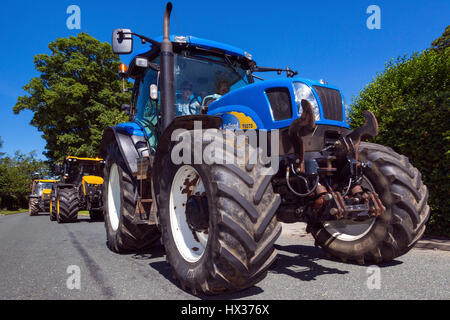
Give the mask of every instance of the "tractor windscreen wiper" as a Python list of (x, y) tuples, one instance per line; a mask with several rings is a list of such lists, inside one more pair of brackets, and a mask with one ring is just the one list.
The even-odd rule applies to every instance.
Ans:
[(284, 69), (275, 68), (265, 67), (261, 67), (257, 66), (251, 71), (254, 72), (277, 72), (278, 76), (279, 75), (283, 72), (286, 72), (286, 76), (289, 78), (291, 78), (298, 74), (298, 72), (296, 71), (294, 71), (288, 67), (287, 67)]
[(233, 73), (236, 73), (240, 78), (241, 79), (247, 84), (248, 84), (248, 81), (241, 75), (233, 64), (228, 57), (228, 56), (225, 55), (225, 60), (230, 68), (235, 72)]

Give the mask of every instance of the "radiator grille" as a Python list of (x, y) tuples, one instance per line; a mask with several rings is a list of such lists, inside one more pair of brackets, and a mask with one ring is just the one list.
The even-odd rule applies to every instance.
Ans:
[(292, 113), (292, 108), (290, 94), (288, 88), (271, 88), (266, 90), (266, 94), (269, 100), (271, 109), (272, 109), (272, 114), (275, 121), (278, 121), (292, 118), (293, 114)]
[(323, 108), (323, 113), (325, 118), (331, 120), (343, 121), (342, 100), (341, 96), (338, 90), (333, 89), (319, 86), (313, 86), (316, 91), (317, 92)]

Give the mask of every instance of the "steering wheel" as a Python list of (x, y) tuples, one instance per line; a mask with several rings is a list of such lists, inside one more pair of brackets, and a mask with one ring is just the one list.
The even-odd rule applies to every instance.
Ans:
[[(201, 108), (201, 100), (200, 96), (196, 95), (198, 96), (194, 96), (190, 101), (188, 107), (189, 112), (191, 115), (195, 115), (198, 114)], [(195, 104), (196, 103), (198, 104)]]

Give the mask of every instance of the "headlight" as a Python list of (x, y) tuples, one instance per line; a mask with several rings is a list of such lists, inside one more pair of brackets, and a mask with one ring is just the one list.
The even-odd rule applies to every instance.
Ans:
[(320, 120), (320, 113), (317, 100), (316, 99), (310, 87), (303, 83), (299, 82), (293, 82), (294, 91), (295, 95), (295, 100), (297, 107), (299, 116), (303, 112), (301, 104), (301, 100), (305, 99), (311, 103), (315, 115), (315, 119), (316, 121)]

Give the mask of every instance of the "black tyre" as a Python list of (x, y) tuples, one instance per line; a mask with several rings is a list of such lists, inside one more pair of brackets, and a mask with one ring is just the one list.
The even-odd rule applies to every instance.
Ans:
[(93, 209), (89, 210), (89, 215), (91, 220), (94, 221), (103, 221), (104, 217), (103, 214), (103, 210), (101, 209)]
[(36, 197), (31, 198), (30, 196), (29, 201), (29, 215), (32, 216), (37, 215), (39, 211), (39, 198), (34, 198)]
[(142, 251), (154, 246), (158, 241), (160, 237), (160, 233), (156, 225), (140, 224), (133, 223), (138, 195), (138, 183), (128, 170), (120, 152), (116, 144), (111, 144), (108, 149), (104, 169), (103, 198), (103, 208), (107, 240), (108, 245), (111, 250), (118, 253)]
[(50, 221), (56, 221), (57, 217), (56, 216), (56, 202), (52, 193), (50, 200), (49, 215)]
[(57, 194), (56, 203), (57, 219), (58, 223), (66, 223), (73, 222), (77, 221), (79, 208), (79, 197), (76, 188), (62, 188), (64, 189), (59, 189)]
[[(253, 165), (247, 164), (209, 164), (176, 165), (171, 160), (169, 152), (161, 162), (165, 164), (160, 175), (159, 214), (163, 239), (168, 263), (172, 266), (173, 276), (180, 281), (182, 288), (191, 290), (195, 294), (201, 292), (212, 294), (237, 291), (248, 288), (265, 278), (268, 269), (276, 257), (275, 243), (281, 232), (281, 225), (277, 222), (275, 213), (281, 201), (279, 194), (274, 194), (271, 184), (271, 175), (265, 175), (269, 170), (259, 163)], [(192, 205), (188, 199), (199, 195), (207, 198), (201, 198), (202, 207), (209, 221), (197, 224), (203, 225), (206, 230), (200, 231), (187, 222), (187, 207)], [(256, 159), (257, 150), (250, 148), (250, 159)], [(208, 147), (208, 142), (203, 141), (201, 153)], [(236, 159), (236, 154), (228, 153), (230, 159)], [(194, 147), (191, 147), (191, 159), (194, 159)], [(239, 148), (245, 148), (246, 144), (241, 144)], [(191, 130), (192, 142), (194, 135)], [(200, 213), (194, 210), (195, 215)]]
[(372, 166), (364, 171), (366, 184), (378, 194), (386, 210), (381, 217), (374, 218), (370, 225), (359, 234), (354, 234), (338, 231), (343, 229), (326, 227), (326, 224), (320, 225), (309, 225), (308, 229), (314, 237), (317, 245), (321, 246), (327, 253), (344, 261), (352, 260), (362, 264), (369, 262), (376, 263), (389, 261), (408, 252), (421, 237), (425, 230), (425, 226), (430, 214), (430, 209), (427, 204), (428, 194), (427, 188), (422, 182), (420, 172), (412, 166), (407, 158), (396, 153), (390, 148), (371, 143), (360, 143), (359, 156), (361, 160), (369, 160)]

